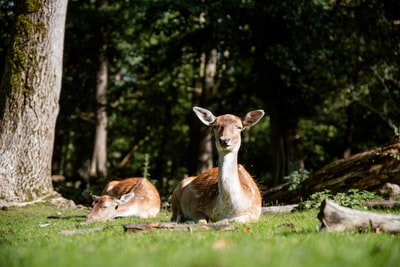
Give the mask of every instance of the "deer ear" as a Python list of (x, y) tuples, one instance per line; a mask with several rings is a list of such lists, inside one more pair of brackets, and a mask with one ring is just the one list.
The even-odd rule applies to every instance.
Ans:
[(201, 122), (207, 126), (210, 126), (215, 122), (216, 118), (212, 113), (212, 112), (206, 109), (199, 107), (193, 107), (193, 110), (198, 118), (199, 118)]
[(117, 204), (123, 204), (127, 202), (133, 197), (134, 197), (135, 194), (132, 192), (130, 193), (128, 193), (123, 195), (117, 200)]
[(252, 126), (256, 124), (264, 115), (265, 114), (263, 110), (257, 110), (249, 112), (248, 112), (244, 118), (243, 119), (243, 124), (245, 128), (251, 127)]

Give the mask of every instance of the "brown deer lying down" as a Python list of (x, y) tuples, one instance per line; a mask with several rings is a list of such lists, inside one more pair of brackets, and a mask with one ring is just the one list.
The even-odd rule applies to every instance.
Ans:
[(161, 203), (159, 193), (153, 184), (145, 178), (129, 178), (118, 181), (110, 181), (104, 189), (101, 196), (92, 195), (94, 202), (92, 204), (93, 208), (87, 216), (85, 222), (104, 221), (118, 217), (127, 217), (132, 216), (146, 218), (155, 217), (159, 212)]
[(261, 203), (262, 199), (258, 186), (243, 166), (237, 164), (238, 153), (241, 143), (241, 132), (245, 129), (254, 125), (263, 117), (265, 111), (261, 110), (250, 111), (243, 119), (236, 116), (228, 114), (216, 117), (209, 110), (195, 106), (193, 109), (198, 118), (206, 125), (212, 127), (214, 134), (219, 157), (219, 167), (210, 169), (199, 175), (183, 179), (174, 191), (171, 197), (172, 213), (171, 221), (181, 222), (192, 220), (196, 223), (205, 223), (208, 221), (218, 221), (228, 219), (228, 220), (242, 223), (254, 221), (258, 220), (261, 213)]

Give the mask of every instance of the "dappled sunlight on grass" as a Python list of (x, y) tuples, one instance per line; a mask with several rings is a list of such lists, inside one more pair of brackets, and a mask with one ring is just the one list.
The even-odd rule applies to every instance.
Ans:
[[(339, 266), (343, 264), (347, 266), (384, 266), (394, 266), (400, 259), (398, 252), (400, 248), (399, 236), (394, 235), (366, 233), (318, 233), (319, 223), (316, 210), (297, 212), (286, 214), (273, 214), (263, 215), (258, 223), (236, 224), (237, 229), (233, 231), (198, 230), (188, 231), (178, 231), (158, 230), (150, 232), (124, 232), (123, 224), (148, 222), (139, 218), (123, 218), (105, 222), (98, 222), (86, 225), (78, 225), (88, 210), (77, 209), (59, 210), (43, 205), (35, 205), (29, 207), (9, 209), (0, 213), (0, 261), (3, 266), (28, 266), (32, 267), (47, 266), (122, 266), (126, 265), (143, 266), (252, 266), (269, 264), (271, 266)], [(66, 230), (101, 228), (99, 231), (70, 234), (61, 234)], [(168, 221), (170, 214), (166, 212), (151, 221)], [(62, 219), (51, 219), (47, 217), (55, 214), (71, 217)]]

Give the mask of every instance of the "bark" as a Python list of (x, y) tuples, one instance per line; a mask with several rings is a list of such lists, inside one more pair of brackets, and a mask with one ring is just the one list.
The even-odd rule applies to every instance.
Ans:
[(0, 89), (0, 198), (7, 203), (30, 201), (54, 192), (51, 180), (51, 163), (56, 119), (59, 109), (59, 98), (61, 86), (63, 45), (66, 13), (67, 7), (67, 0), (60, 0), (48, 1), (41, 0), (37, 1), (20, 1), (16, 3), (18, 10), (16, 15), (15, 32), (8, 55)]
[(106, 109), (107, 99), (106, 94), (107, 88), (107, 84), (108, 66), (107, 61), (105, 57), (104, 51), (101, 51), (99, 58), (100, 63), (97, 75), (96, 100), (97, 104), (96, 117), (96, 130), (95, 135), (94, 146), (91, 163), (90, 162), (89, 176), (98, 178), (100, 180), (104, 180), (107, 176), (107, 129), (108, 121)]
[(340, 232), (348, 230), (355, 230), (361, 232), (372, 230), (378, 234), (380, 231), (392, 233), (400, 233), (400, 215), (388, 214), (365, 211), (361, 211), (343, 207), (331, 201), (324, 200), (321, 205), (321, 209), (318, 218), (321, 221), (322, 225), (320, 229), (322, 231), (334, 232), (335, 231)]
[[(205, 65), (204, 74), (204, 82), (203, 91), (202, 95), (203, 103), (206, 103), (216, 95), (218, 86), (216, 82), (217, 58), (217, 51), (214, 49), (210, 51), (210, 52)], [(213, 151), (212, 134), (208, 128), (202, 127), (200, 133), (201, 133), (199, 145), (199, 150), (196, 174), (199, 174), (213, 167)]]
[[(97, 106), (96, 113), (96, 128), (93, 152), (88, 174), (90, 177), (94, 177), (100, 180), (104, 180), (107, 176), (107, 131), (108, 121), (106, 108), (107, 102), (108, 72), (108, 63), (106, 54), (107, 44), (107, 38), (106, 33), (102, 26), (100, 26), (98, 37), (99, 41), (101, 42), (98, 57), (99, 65), (96, 76), (96, 102)], [(105, 9), (108, 5), (108, 0), (100, 0), (98, 4), (98, 10)]]
[(354, 130), (355, 112), (354, 104), (353, 104), (346, 108), (347, 119), (346, 123), (345, 138), (344, 147), (343, 158), (346, 159), (350, 157), (352, 153), (353, 134)]
[[(213, 143), (212, 134), (210, 130), (202, 125), (195, 116), (192, 116), (191, 139), (191, 151), (197, 151), (197, 153), (192, 153), (193, 157), (191, 160), (189, 173), (194, 174), (199, 174), (213, 167)], [(201, 59), (200, 74), (200, 78), (197, 82), (196, 87), (193, 91), (194, 95), (194, 106), (207, 106), (211, 99), (217, 94), (219, 86), (219, 82), (217, 82), (217, 70), (218, 66), (217, 61), (217, 51), (213, 48), (207, 57), (203, 53)]]
[(327, 189), (331, 191), (331, 195), (340, 192), (346, 192), (350, 189), (358, 189), (362, 190), (375, 191), (380, 187), (387, 183), (400, 184), (400, 140), (395, 140), (394, 142), (365, 151), (354, 155), (346, 159), (342, 159), (329, 164), (317, 171), (309, 178), (300, 183), (299, 190), (293, 191), (287, 191), (291, 183), (286, 183), (277, 190), (270, 189), (263, 192), (264, 201), (274, 203), (278, 202), (291, 203), (296, 203), (307, 198), (314, 193), (323, 191)]

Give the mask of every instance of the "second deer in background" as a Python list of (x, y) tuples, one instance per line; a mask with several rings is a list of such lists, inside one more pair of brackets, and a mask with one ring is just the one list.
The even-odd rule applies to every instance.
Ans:
[(154, 185), (150, 181), (145, 178), (129, 178), (127, 179), (110, 181), (103, 190), (102, 195), (100, 196), (93, 195), (93, 208), (87, 216), (85, 222), (104, 221), (116, 218), (117, 217), (127, 217), (131, 216), (145, 218), (155, 217), (159, 213), (161, 204), (159, 193)]
[(226, 220), (242, 223), (257, 221), (261, 214), (262, 199), (258, 186), (254, 180), (242, 165), (238, 164), (238, 152), (241, 145), (241, 132), (246, 129), (256, 124), (264, 115), (264, 110), (259, 110), (251, 111), (242, 119), (234, 115), (227, 114), (216, 117), (212, 112), (206, 109), (194, 106), (193, 110), (197, 116), (205, 125), (213, 128), (219, 159), (218, 158), (219, 167), (208, 170), (197, 176), (194, 176), (183, 179), (174, 191), (171, 197), (172, 213), (171, 221), (183, 222), (192, 220), (197, 223), (205, 223), (210, 220), (214, 222), (228, 219)]

